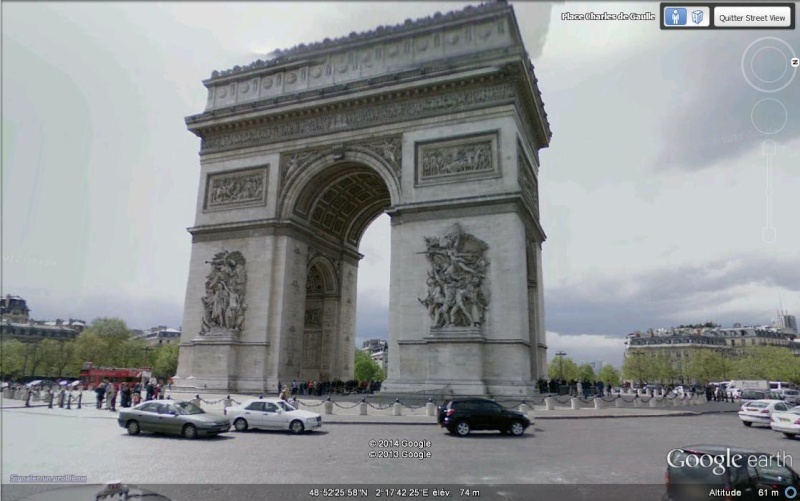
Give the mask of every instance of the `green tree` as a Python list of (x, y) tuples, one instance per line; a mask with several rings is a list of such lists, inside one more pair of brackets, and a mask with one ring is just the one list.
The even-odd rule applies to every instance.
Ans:
[(673, 384), (678, 376), (678, 371), (674, 368), (672, 359), (666, 352), (659, 352), (652, 357), (650, 371), (651, 376), (647, 380), (655, 380), (665, 384)]
[(154, 357), (153, 370), (157, 377), (173, 377), (177, 372), (179, 348), (177, 344), (166, 344), (158, 347), (154, 352)]
[(551, 379), (563, 379), (567, 381), (577, 380), (579, 375), (579, 369), (576, 363), (569, 357), (558, 356), (548, 365), (548, 377)]
[[(724, 369), (723, 360), (723, 355), (713, 350), (700, 348), (697, 348), (690, 351), (688, 361), (685, 365), (684, 372), (691, 379), (701, 384), (705, 385), (711, 382), (723, 380)], [(724, 362), (730, 364), (729, 362)]]
[(652, 377), (652, 371), (651, 358), (644, 352), (640, 350), (631, 350), (627, 353), (623, 363), (622, 372), (625, 379), (639, 383), (641, 386), (646, 381)]
[(774, 381), (787, 381), (800, 384), (800, 359), (789, 350), (782, 347), (760, 346), (748, 348), (737, 363), (737, 376), (743, 379), (754, 379)]
[(619, 386), (621, 381), (619, 371), (612, 366), (606, 363), (600, 370), (598, 374), (599, 380), (603, 381), (606, 386), (610, 385), (615, 387)]
[(14, 339), (0, 340), (0, 378), (4, 379), (15, 379), (23, 375), (26, 348), (25, 344), (20, 341)]
[(578, 369), (578, 380), (582, 381), (586, 381), (595, 382), (595, 375), (594, 370), (591, 365), (587, 363), (588, 364), (582, 364)]
[(373, 360), (368, 352), (356, 349), (355, 353), (354, 374), (355, 379), (359, 381), (382, 381), (386, 378), (384, 372), (378, 363)]

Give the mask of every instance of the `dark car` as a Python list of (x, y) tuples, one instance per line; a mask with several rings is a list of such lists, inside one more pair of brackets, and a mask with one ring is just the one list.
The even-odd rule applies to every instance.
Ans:
[[(666, 492), (661, 501), (695, 501), (713, 499), (709, 492), (739, 491), (734, 499), (746, 501), (764, 499), (763, 493), (779, 493), (769, 499), (792, 499), (781, 497), (788, 487), (800, 489), (800, 477), (787, 465), (788, 459), (777, 455), (721, 445), (697, 445), (675, 449), (669, 452), (667, 460), (668, 464), (665, 476)], [(727, 499), (726, 495), (719, 495), (719, 499)]]
[(438, 408), (437, 422), (451, 433), (460, 436), (467, 436), (472, 430), (495, 430), (517, 436), (523, 435), (526, 429), (531, 425), (531, 421), (526, 414), (505, 409), (493, 400), (472, 398), (453, 400)]
[(119, 426), (126, 429), (130, 435), (138, 435), (141, 431), (150, 432), (181, 435), (187, 438), (195, 438), (200, 435), (215, 436), (229, 431), (231, 426), (230, 420), (226, 417), (207, 413), (197, 406), (190, 402), (175, 402), (168, 400), (148, 401), (131, 408), (121, 410), (118, 417)]

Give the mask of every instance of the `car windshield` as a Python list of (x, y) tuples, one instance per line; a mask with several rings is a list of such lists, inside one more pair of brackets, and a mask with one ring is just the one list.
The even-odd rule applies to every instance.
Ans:
[(281, 401), (280, 400), (277, 404), (279, 407), (288, 412), (297, 410), (293, 407), (293, 406), (285, 402)]
[(190, 415), (201, 414), (205, 413), (201, 408), (189, 402), (182, 402), (174, 404), (180, 414), (185, 415)]

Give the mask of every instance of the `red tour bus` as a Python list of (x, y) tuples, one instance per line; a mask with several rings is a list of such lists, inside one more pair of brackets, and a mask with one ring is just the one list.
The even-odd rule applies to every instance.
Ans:
[(88, 388), (89, 385), (95, 387), (105, 380), (113, 383), (117, 386), (124, 382), (133, 385), (137, 383), (146, 383), (152, 375), (152, 368), (148, 367), (138, 368), (121, 368), (95, 367), (89, 362), (85, 362), (80, 373), (80, 381), (84, 388)]

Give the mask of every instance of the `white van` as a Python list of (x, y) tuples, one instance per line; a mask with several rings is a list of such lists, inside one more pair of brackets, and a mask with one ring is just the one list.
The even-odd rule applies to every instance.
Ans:
[(788, 382), (784, 382), (770, 381), (769, 384), (769, 389), (775, 391), (780, 391), (786, 389), (795, 389), (795, 385)]
[(741, 393), (745, 390), (757, 390), (766, 391), (771, 388), (766, 380), (732, 380), (727, 387), (727, 393), (729, 397), (736, 399), (741, 398)]

